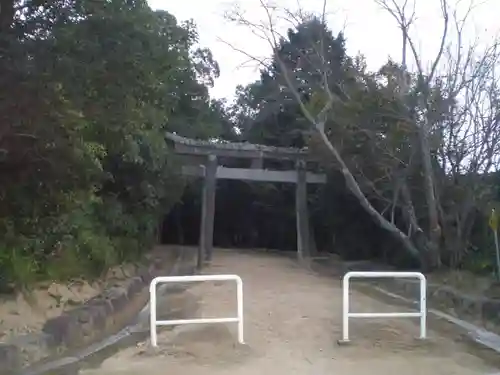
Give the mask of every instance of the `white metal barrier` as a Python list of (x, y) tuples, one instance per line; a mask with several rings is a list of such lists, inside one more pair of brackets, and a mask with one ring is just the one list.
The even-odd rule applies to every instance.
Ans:
[[(347, 273), (346, 273), (343, 279), (343, 311), (342, 334), (342, 340), (339, 340), (339, 343), (345, 343), (349, 342), (349, 318), (388, 318), (411, 317), (420, 317), (420, 339), (426, 339), (426, 319), (427, 315), (426, 301), (427, 285), (425, 276), (419, 272), (374, 272), (352, 271)], [(374, 312), (370, 313), (355, 313), (349, 311), (349, 284), (351, 278), (416, 278), (420, 280), (420, 312), (403, 312), (381, 313)]]
[[(243, 323), (243, 283), (241, 278), (236, 275), (195, 275), (193, 276), (177, 276), (157, 277), (152, 280), (150, 284), (150, 321), (151, 343), (153, 347), (157, 347), (157, 326), (196, 324), (223, 323), (232, 322), (238, 323), (238, 340), (240, 344), (244, 344)], [(200, 282), (201, 281), (236, 281), (237, 287), (237, 317), (223, 318), (204, 318), (192, 319), (170, 320), (157, 320), (157, 300), (156, 289), (158, 283)]]

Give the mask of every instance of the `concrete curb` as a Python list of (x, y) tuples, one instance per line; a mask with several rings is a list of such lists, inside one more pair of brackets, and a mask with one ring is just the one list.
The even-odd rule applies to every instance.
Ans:
[(24, 368), (42, 364), (50, 358), (59, 357), (76, 350), (86, 347), (119, 331), (132, 321), (148, 302), (149, 294), (149, 285), (152, 279), (158, 276), (184, 274), (190, 266), (188, 258), (181, 247), (172, 247), (168, 249), (173, 251), (172, 258), (168, 257), (167, 262), (163, 259), (154, 259), (150, 265), (141, 267), (137, 275), (129, 279), (125, 285), (108, 289), (98, 296), (91, 299), (82, 305), (59, 316), (48, 320), (44, 325), (42, 331), (37, 334), (18, 338), (8, 343), (0, 343), (0, 375), (16, 374)]

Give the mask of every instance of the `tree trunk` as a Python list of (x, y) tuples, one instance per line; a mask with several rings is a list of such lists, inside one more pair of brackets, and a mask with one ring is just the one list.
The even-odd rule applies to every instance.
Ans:
[(180, 245), (184, 245), (185, 243), (184, 232), (182, 222), (181, 209), (179, 208), (178, 207), (175, 213), (175, 220), (177, 231), (178, 237), (178, 241)]
[(14, 0), (0, 0), (0, 37), (6, 35), (11, 27), (13, 22), (15, 13), (14, 6)]
[(348, 189), (357, 199), (361, 206), (374, 220), (381, 228), (387, 231), (403, 245), (404, 250), (417, 260), (421, 260), (419, 249), (412, 243), (411, 238), (406, 235), (397, 227), (380, 214), (370, 203), (361, 190), (358, 184), (337, 150), (330, 141), (324, 132), (317, 127), (317, 130), (323, 143), (333, 156), (338, 164), (340, 165), (340, 170), (345, 179), (346, 185)]
[(422, 124), (418, 131), (424, 176), (424, 190), (428, 209), (429, 229), (429, 246), (431, 267), (436, 268), (441, 267), (441, 261), (439, 245), (441, 238), (441, 228), (439, 222), (439, 216), (437, 206), (437, 202), (435, 194), (434, 172), (432, 167), (432, 163), (426, 125)]

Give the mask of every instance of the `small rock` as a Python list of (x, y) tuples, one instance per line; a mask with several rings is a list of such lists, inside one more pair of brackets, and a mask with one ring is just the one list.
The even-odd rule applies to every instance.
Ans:
[(107, 296), (106, 296), (109, 300), (112, 306), (115, 313), (120, 312), (126, 307), (128, 303), (127, 292), (124, 288), (114, 288), (108, 291)]
[(135, 277), (130, 280), (130, 281), (127, 286), (127, 295), (128, 299), (131, 299), (138, 294), (143, 290), (145, 285), (141, 278), (139, 277)]
[(48, 320), (45, 324), (42, 330), (50, 337), (51, 344), (55, 346), (65, 345), (70, 345), (77, 340), (80, 333), (78, 320), (76, 320), (74, 316), (72, 316), (65, 314)]
[(19, 348), (13, 345), (6, 344), (0, 343), (0, 375), (7, 375), (19, 370), (21, 367), (21, 357), (20, 353)]
[(482, 318), (485, 320), (490, 320), (495, 323), (499, 323), (500, 321), (500, 300), (493, 300), (489, 299), (489, 300), (484, 301), (482, 305)]

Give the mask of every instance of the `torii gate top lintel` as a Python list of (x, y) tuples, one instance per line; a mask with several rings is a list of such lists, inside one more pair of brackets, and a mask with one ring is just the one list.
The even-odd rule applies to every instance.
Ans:
[(307, 147), (302, 149), (289, 147), (279, 147), (255, 144), (244, 142), (237, 142), (196, 140), (180, 136), (173, 133), (166, 133), (166, 138), (174, 143), (175, 150), (178, 154), (191, 155), (214, 155), (218, 157), (257, 159), (262, 158), (280, 160), (294, 160), (315, 161), (316, 159), (310, 153)]

